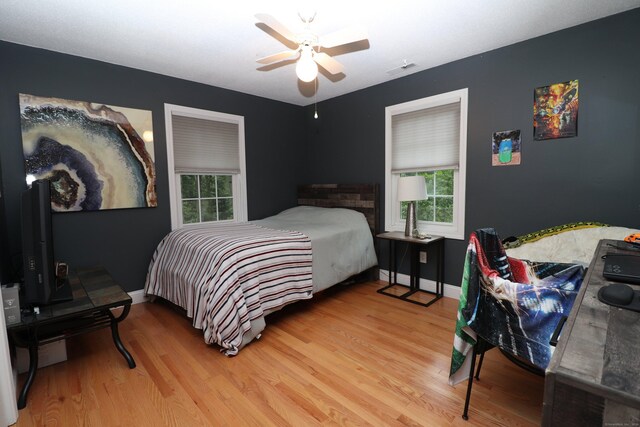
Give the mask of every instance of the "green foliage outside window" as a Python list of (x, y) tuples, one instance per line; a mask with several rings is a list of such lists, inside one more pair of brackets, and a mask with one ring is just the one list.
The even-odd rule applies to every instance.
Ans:
[(233, 196), (232, 175), (198, 174), (185, 174), (180, 176), (180, 182), (182, 198), (182, 214), (183, 224), (190, 224), (204, 222), (213, 222), (218, 221), (233, 220), (234, 216), (233, 211)]
[(181, 187), (182, 199), (198, 198), (198, 186), (197, 175), (181, 175)]
[(199, 209), (197, 200), (183, 200), (182, 203), (183, 223), (188, 224), (200, 222), (199, 219)]
[(232, 177), (229, 175), (225, 176), (221, 175), (216, 176), (217, 180), (217, 193), (218, 197), (232, 197)]
[(200, 185), (200, 197), (205, 198), (216, 197), (216, 175), (199, 175)]
[(219, 220), (233, 220), (233, 199), (229, 198), (222, 198), (218, 200), (218, 210)]
[(215, 199), (204, 199), (200, 201), (202, 219), (201, 217), (202, 222), (206, 222), (217, 221), (217, 204)]
[[(423, 221), (445, 223), (453, 223), (453, 208), (454, 170), (440, 170), (436, 171), (402, 174), (401, 176), (421, 175), (425, 178), (428, 196), (428, 200), (418, 201), (416, 205), (417, 217), (418, 221)], [(408, 202), (401, 202), (401, 218), (406, 219), (406, 214)]]

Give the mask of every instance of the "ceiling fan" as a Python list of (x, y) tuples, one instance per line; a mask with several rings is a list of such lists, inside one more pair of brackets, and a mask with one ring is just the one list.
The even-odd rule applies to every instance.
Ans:
[(342, 64), (326, 53), (321, 51), (322, 48), (331, 48), (367, 39), (366, 31), (359, 27), (351, 27), (336, 31), (320, 37), (311, 31), (310, 25), (316, 16), (315, 12), (309, 15), (297, 14), (306, 26), (302, 33), (294, 33), (269, 14), (255, 14), (256, 18), (289, 41), (298, 44), (298, 48), (281, 52), (258, 59), (257, 62), (263, 64), (270, 64), (299, 57), (296, 67), (296, 73), (299, 79), (305, 82), (312, 82), (317, 76), (318, 64), (331, 74), (338, 74), (343, 72), (344, 68)]

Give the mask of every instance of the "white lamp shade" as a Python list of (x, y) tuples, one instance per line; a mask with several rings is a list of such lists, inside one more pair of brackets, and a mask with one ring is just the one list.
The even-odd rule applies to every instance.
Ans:
[(404, 177), (400, 177), (398, 181), (398, 201), (411, 201), (424, 200), (428, 199), (425, 178), (422, 176), (406, 176)]
[(299, 79), (304, 82), (310, 82), (314, 80), (317, 76), (318, 72), (318, 68), (316, 63), (313, 59), (311, 49), (303, 49), (300, 58), (297, 63), (296, 68), (296, 73)]

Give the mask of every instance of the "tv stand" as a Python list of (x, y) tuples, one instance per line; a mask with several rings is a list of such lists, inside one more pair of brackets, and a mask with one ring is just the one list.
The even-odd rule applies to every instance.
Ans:
[[(25, 408), (27, 395), (36, 375), (38, 363), (38, 346), (107, 327), (111, 328), (112, 338), (116, 347), (125, 359), (130, 369), (136, 368), (135, 361), (121, 341), (118, 330), (118, 324), (127, 317), (132, 302), (131, 298), (113, 279), (103, 267), (94, 267), (80, 270), (69, 275), (68, 284), (74, 298), (64, 302), (40, 306), (38, 314), (32, 313), (22, 314), (21, 322), (8, 326), (7, 329), (12, 345), (28, 348), (30, 361), (28, 374), (18, 398), (18, 409)], [(111, 310), (122, 308), (119, 315)]]

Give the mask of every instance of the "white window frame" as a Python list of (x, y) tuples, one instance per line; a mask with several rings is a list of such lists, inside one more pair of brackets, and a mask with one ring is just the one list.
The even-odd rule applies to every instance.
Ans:
[[(427, 221), (418, 221), (418, 229), (424, 233), (439, 235), (448, 238), (465, 240), (466, 161), (467, 137), (468, 88), (458, 90), (386, 107), (385, 112), (385, 230), (392, 231), (403, 231), (405, 227), (405, 220), (401, 218), (401, 205), (396, 196), (399, 174), (392, 174), (392, 117), (397, 115), (459, 102), (460, 106), (460, 125), (459, 158), (458, 168), (454, 172), (453, 222), (451, 224)], [(433, 171), (439, 168), (429, 168), (424, 171)]]
[[(240, 172), (232, 175), (234, 220), (214, 222), (217, 224), (225, 222), (244, 222), (248, 220), (247, 208), (245, 144), (244, 117), (230, 114), (170, 104), (165, 104), (165, 118), (168, 177), (172, 230), (204, 223), (182, 224), (182, 212), (180, 174), (175, 172), (173, 141), (173, 130), (172, 117), (176, 115), (207, 120), (238, 124), (239, 161)], [(229, 174), (221, 170), (219, 174)], [(203, 174), (197, 171), (193, 174)]]

